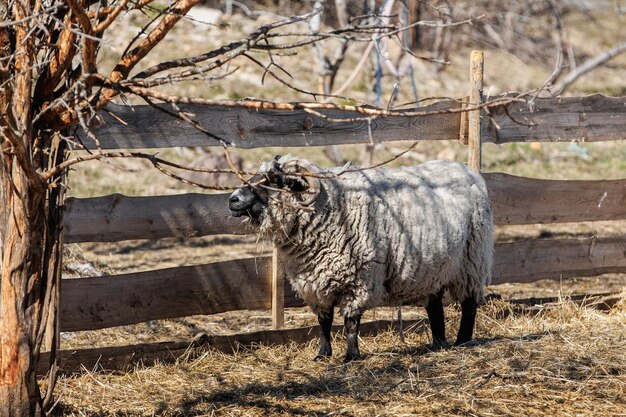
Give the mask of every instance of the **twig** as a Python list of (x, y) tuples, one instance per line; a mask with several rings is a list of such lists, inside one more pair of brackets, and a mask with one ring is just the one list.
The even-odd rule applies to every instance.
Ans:
[(345, 89), (351, 84), (361, 71), (370, 54), (372, 49), (374, 45), (374, 41), (370, 41), (363, 54), (359, 62), (355, 67), (353, 71), (340, 87), (332, 93), (332, 96), (336, 96), (342, 94)]
[[(129, 1), (130, 0), (121, 0), (119, 4), (111, 11), (107, 14), (105, 20), (101, 22), (93, 28), (94, 33), (98, 33), (103, 31), (111, 25), (119, 15), (126, 7)], [(149, 3), (153, 0), (142, 0), (133, 6), (136, 8), (140, 8)]]
[[(385, 110), (376, 108), (351, 105), (343, 105), (319, 102), (305, 102), (283, 103), (259, 100), (207, 99), (169, 95), (159, 91), (135, 86), (124, 86), (123, 91), (133, 92), (138, 95), (143, 95), (170, 103), (189, 104), (212, 106), (236, 107), (254, 109), (281, 110), (340, 110), (370, 116), (423, 116), (456, 113), (464, 112), (517, 102), (522, 102), (525, 96), (532, 94), (535, 90), (512, 97), (497, 98), (480, 104), (474, 104), (464, 107), (425, 111), (407, 111)], [(331, 118), (320, 113), (316, 114), (331, 123), (343, 123), (364, 120), (361, 118), (349, 118), (343, 119)]]
[(561, 94), (573, 83), (581, 77), (597, 67), (602, 65), (611, 59), (622, 53), (626, 52), (626, 42), (624, 42), (586, 61), (575, 69), (568, 73), (560, 83), (551, 90), (552, 94), (556, 96)]
[(456, 22), (450, 22), (444, 23), (437, 21), (418, 21), (403, 27), (379, 36), (381, 37), (386, 36), (391, 36), (396, 34), (408, 29), (419, 26), (432, 27), (452, 27), (469, 24), (470, 25), (474, 24), (475, 21), (482, 20), (485, 16), (484, 14), (475, 18), (471, 18)]
[[(112, 83), (116, 83), (128, 76), (130, 72), (138, 62), (144, 58), (165, 36), (171, 29), (195, 4), (199, 3), (200, 0), (179, 0), (171, 8), (172, 13), (166, 15), (141, 43), (127, 54), (124, 55), (114, 68), (109, 78)], [(117, 95), (117, 90), (113, 89), (107, 89), (99, 96), (96, 107), (101, 108), (115, 96)]]
[[(157, 73), (174, 68), (193, 66), (199, 63), (227, 53), (228, 52), (236, 51), (241, 48), (244, 49), (235, 55), (240, 55), (247, 50), (271, 30), (277, 28), (297, 22), (302, 21), (321, 13), (322, 8), (318, 8), (306, 14), (285, 19), (262, 26), (245, 38), (206, 53), (187, 58), (164, 62), (149, 68), (141, 72), (134, 77), (138, 79), (149, 77)], [(206, 70), (198, 68), (178, 75), (183, 76), (196, 74), (200, 71)]]
[(168, 175), (187, 183), (207, 189), (218, 190), (232, 189), (228, 187), (220, 187), (206, 186), (177, 176), (170, 171), (163, 168), (163, 166), (167, 166), (178, 169), (195, 172), (210, 173), (227, 173), (239, 175), (253, 175), (253, 173), (242, 171), (235, 169), (212, 169), (191, 167), (179, 164), (159, 158), (155, 155), (138, 152), (99, 152), (101, 153), (79, 156), (67, 160), (47, 170), (40, 175), (41, 181), (48, 181), (55, 178), (68, 168), (79, 163), (110, 158), (115, 158), (144, 159), (150, 161), (154, 167)]

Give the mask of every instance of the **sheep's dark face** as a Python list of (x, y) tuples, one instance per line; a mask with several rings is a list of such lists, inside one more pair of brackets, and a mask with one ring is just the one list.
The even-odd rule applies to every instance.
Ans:
[(249, 180), (249, 185), (241, 188), (232, 193), (229, 199), (229, 209), (234, 217), (248, 216), (258, 224), (260, 219), (267, 208), (270, 195), (267, 187), (270, 183), (269, 178), (264, 175), (256, 175)]
[(291, 160), (285, 163), (281, 163), (281, 157), (277, 156), (271, 163), (263, 165), (259, 173), (251, 178), (246, 185), (232, 193), (229, 199), (229, 209), (234, 217), (248, 216), (254, 224), (261, 224), (270, 204), (274, 202), (280, 202), (284, 205), (294, 207), (311, 205), (316, 197), (319, 190), (319, 181), (315, 179), (304, 177), (302, 172), (308, 172), (299, 160)]

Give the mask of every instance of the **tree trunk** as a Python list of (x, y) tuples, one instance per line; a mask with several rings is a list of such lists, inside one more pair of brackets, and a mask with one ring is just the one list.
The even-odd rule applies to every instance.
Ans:
[[(37, 177), (30, 176), (20, 163), (5, 151), (0, 162), (0, 240), (1, 248), (0, 323), (0, 415), (15, 417), (43, 415), (44, 403), (36, 378), (39, 355), (47, 326), (56, 321), (60, 272), (60, 220), (59, 199), (63, 197), (53, 187), (50, 192)], [(58, 326), (49, 329), (48, 342), (54, 351)], [(51, 380), (50, 389), (55, 385)]]
[(10, 172), (2, 172), (11, 176), (2, 180), (5, 209), (1, 221), (4, 226), (2, 241), (2, 271), (0, 316), (2, 321), (0, 328), (1, 352), (0, 410), (6, 410), (9, 416), (29, 416), (41, 414), (41, 400), (35, 376), (38, 352), (32, 351), (37, 347), (34, 343), (36, 336), (38, 317), (41, 311), (41, 278), (44, 208), (45, 196), (41, 190), (33, 191), (20, 165), (14, 164)]

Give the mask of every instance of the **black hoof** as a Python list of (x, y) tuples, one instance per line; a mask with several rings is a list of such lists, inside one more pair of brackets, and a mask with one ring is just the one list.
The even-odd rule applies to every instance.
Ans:
[(357, 361), (363, 359), (361, 355), (359, 354), (350, 354), (346, 355), (343, 361), (343, 363), (349, 363), (353, 361)]
[(331, 355), (324, 355), (318, 354), (313, 360), (313, 361), (318, 362), (326, 360), (331, 358)]
[(468, 339), (470, 340), (457, 340), (454, 344), (455, 348), (457, 346), (470, 346), (474, 344), (474, 340), (472, 339)]
[(433, 351), (436, 351), (445, 349), (449, 347), (449, 344), (446, 342), (436, 342), (430, 345), (429, 344), (429, 349)]

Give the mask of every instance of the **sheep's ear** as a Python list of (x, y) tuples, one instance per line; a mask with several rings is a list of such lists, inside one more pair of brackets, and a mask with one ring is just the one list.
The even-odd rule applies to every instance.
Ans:
[(279, 158), (283, 158), (281, 157), (283, 156), (278, 154), (274, 156), (274, 161), (278, 162), (281, 159)]

